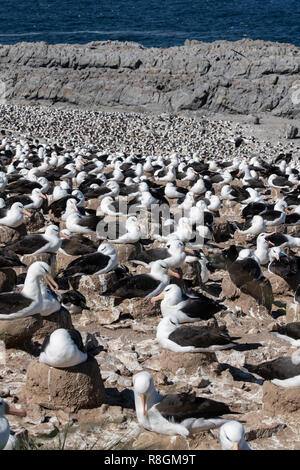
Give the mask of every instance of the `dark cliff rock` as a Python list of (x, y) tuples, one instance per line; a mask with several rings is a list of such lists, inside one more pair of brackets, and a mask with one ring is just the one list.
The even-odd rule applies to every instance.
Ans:
[(22, 104), (39, 102), (49, 104), (61, 103), (89, 107), (108, 107), (140, 111), (176, 112), (183, 110), (207, 110), (213, 112), (220, 112), (244, 114), (263, 112), (270, 112), (274, 115), (292, 118), (300, 116), (300, 53), (300, 49), (293, 45), (244, 39), (236, 42), (220, 41), (209, 43), (186, 41), (185, 46), (168, 48), (147, 48), (135, 43), (107, 42), (95, 42), (84, 45), (49, 45), (45, 43), (24, 43), (0, 46), (0, 77), (5, 85), (5, 99), (9, 102)]

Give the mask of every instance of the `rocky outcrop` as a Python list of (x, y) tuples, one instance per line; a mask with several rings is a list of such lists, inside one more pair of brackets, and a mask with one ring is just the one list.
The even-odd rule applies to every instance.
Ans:
[(103, 42), (93, 42), (83, 45), (51, 45), (44, 42), (0, 46), (0, 66), (1, 78), (5, 85), (5, 98), (8, 102), (21, 103), (40, 103), (55, 104), (59, 103), (90, 107), (105, 107), (141, 111), (176, 112), (184, 110), (204, 110), (240, 114), (255, 114), (259, 112), (270, 112), (277, 116), (300, 117), (299, 100), (300, 88), (299, 73), (300, 69), (299, 48), (293, 45), (244, 39), (236, 42), (220, 41), (208, 43), (187, 40), (184, 46), (165, 49), (161, 48), (147, 48), (136, 43), (107, 41)]
[(57, 409), (72, 410), (84, 408), (91, 408), (100, 406), (104, 402), (105, 391), (98, 364), (94, 358), (89, 357), (87, 361), (83, 363), (73, 367), (61, 369), (50, 367), (48, 365), (33, 361), (29, 366), (27, 370), (27, 377), (25, 391), (28, 402), (34, 403), (46, 408), (53, 409)]
[(55, 312), (48, 316), (35, 315), (23, 318), (12, 320), (0, 320), (0, 337), (4, 342), (7, 348), (15, 348), (23, 350), (32, 350), (32, 339), (36, 340), (42, 343), (45, 337), (49, 335), (58, 328), (64, 328), (69, 329), (73, 327), (70, 313), (66, 309), (62, 308), (59, 312)]
[(274, 416), (288, 413), (299, 412), (300, 408), (300, 402), (299, 387), (284, 388), (279, 386), (274, 385), (270, 382), (266, 381), (263, 386), (263, 395), (264, 411)]

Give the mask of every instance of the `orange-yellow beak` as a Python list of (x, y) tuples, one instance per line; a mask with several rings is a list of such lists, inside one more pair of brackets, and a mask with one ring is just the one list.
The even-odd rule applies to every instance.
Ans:
[(153, 296), (150, 300), (151, 303), (155, 303), (156, 301), (164, 299), (164, 292), (161, 292), (158, 296), (154, 297)]
[(48, 286), (49, 286), (51, 290), (58, 290), (59, 288), (58, 284), (56, 283), (51, 275), (48, 275), (46, 278), (46, 282)]
[(60, 237), (70, 240), (72, 238), (70, 236), (65, 234), (62, 232), (60, 232)]
[(230, 450), (239, 450), (238, 442), (235, 442), (233, 446)]
[(193, 250), (186, 247), (185, 246), (184, 251), (187, 253), (193, 255), (195, 254)]
[(22, 417), (26, 417), (27, 413), (24, 409), (18, 409), (6, 403), (5, 402), (6, 407), (5, 408), (5, 413), (8, 414), (14, 415)]
[(146, 396), (143, 394), (141, 394), (141, 398), (143, 410), (143, 414), (145, 417), (147, 413), (146, 406)]
[(168, 271), (167, 271), (169, 275), (174, 277), (178, 279), (181, 279), (181, 276), (180, 275), (169, 268)]
[(29, 217), (33, 216), (32, 215), (30, 212), (25, 209), (22, 210), (24, 211), (22, 211), (24, 215), (27, 215)]

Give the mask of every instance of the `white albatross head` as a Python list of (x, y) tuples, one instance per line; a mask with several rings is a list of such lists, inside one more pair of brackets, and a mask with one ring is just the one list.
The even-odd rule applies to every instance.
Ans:
[(232, 420), (225, 423), (220, 429), (220, 439), (222, 450), (252, 450), (248, 445), (245, 440), (245, 431), (243, 426), (240, 422)]

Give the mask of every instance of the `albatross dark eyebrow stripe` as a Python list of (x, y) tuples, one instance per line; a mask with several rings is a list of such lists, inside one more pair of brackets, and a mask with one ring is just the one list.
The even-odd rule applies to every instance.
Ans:
[(231, 442), (232, 442), (230, 438), (228, 437), (225, 431), (224, 430), (224, 434), (227, 439)]

